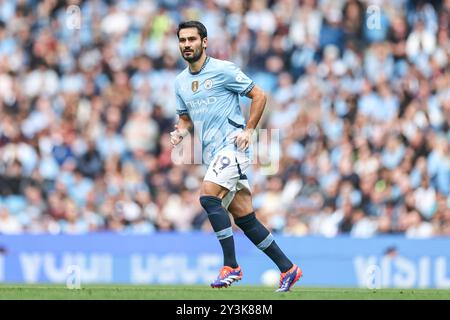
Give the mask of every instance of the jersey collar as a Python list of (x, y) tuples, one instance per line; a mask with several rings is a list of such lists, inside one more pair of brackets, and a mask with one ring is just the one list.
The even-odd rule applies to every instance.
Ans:
[(192, 72), (188, 66), (188, 69), (189, 73), (193, 75), (196, 75), (200, 73), (205, 67), (208, 62), (209, 62), (210, 58), (211, 57), (207, 56), (200, 70), (196, 72)]

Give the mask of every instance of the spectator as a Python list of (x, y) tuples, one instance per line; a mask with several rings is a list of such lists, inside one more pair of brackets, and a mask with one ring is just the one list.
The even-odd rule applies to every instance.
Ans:
[(16, 219), (16, 217), (11, 215), (8, 209), (4, 207), (0, 207), (0, 234), (17, 234), (23, 232), (23, 228), (21, 223)]

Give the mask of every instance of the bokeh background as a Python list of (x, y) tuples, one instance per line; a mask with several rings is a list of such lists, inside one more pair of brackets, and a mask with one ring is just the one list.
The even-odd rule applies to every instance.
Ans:
[[(258, 163), (248, 175), (253, 186), (254, 204), (260, 218), (276, 234), (301, 236), (307, 235), (369, 237), (386, 234), (398, 234), (418, 238), (450, 235), (450, 41), (449, 37), (450, 1), (385, 0), (257, 0), (247, 1), (225, 0), (191, 1), (166, 0), (152, 1), (134, 0), (112, 1), (0, 0), (0, 234), (80, 234), (106, 232), (148, 234), (166, 231), (210, 231), (209, 221), (197, 198), (204, 171), (199, 165), (173, 165), (168, 135), (177, 121), (173, 85), (175, 76), (186, 66), (179, 54), (175, 28), (181, 20), (198, 19), (208, 27), (209, 55), (234, 62), (268, 93), (268, 103), (260, 127), (280, 130), (281, 157), (277, 174), (268, 176)], [(67, 10), (69, 4), (80, 8), (79, 29), (72, 12)], [(248, 114), (249, 100), (244, 97), (241, 108)]]

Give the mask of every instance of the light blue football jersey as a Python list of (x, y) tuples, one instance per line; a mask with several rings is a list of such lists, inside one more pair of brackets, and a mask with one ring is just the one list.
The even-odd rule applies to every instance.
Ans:
[(175, 82), (175, 87), (177, 106), (177, 114), (188, 114), (201, 141), (202, 147), (203, 163), (209, 164), (216, 153), (225, 149), (236, 149), (233, 137), (245, 128), (245, 120), (239, 104), (239, 96), (245, 96), (256, 84), (232, 62), (215, 59), (211, 57), (207, 57), (204, 64), (199, 72), (192, 73), (188, 67), (177, 76)]

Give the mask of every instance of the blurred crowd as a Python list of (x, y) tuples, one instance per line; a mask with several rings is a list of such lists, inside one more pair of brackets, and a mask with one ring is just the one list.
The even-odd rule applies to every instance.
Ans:
[[(196, 1), (166, 0), (118, 0), (66, 1), (0, 0), (0, 233), (81, 233), (101, 231), (144, 233), (170, 230), (185, 231), (210, 229), (206, 214), (198, 203), (199, 187), (205, 171), (200, 165), (175, 165), (172, 161), (168, 134), (176, 121), (173, 83), (175, 76), (186, 66), (179, 55), (176, 28), (180, 20), (201, 20), (208, 29), (208, 55), (234, 62), (268, 93), (269, 100), (260, 128), (279, 130), (280, 143), (261, 146), (272, 151), (281, 148), (276, 174), (267, 174), (270, 164), (258, 161), (249, 175), (253, 190), (254, 204), (260, 218), (273, 232), (288, 235), (319, 235), (331, 237), (341, 234), (363, 237), (385, 234), (401, 234), (411, 237), (450, 236), (450, 1), (389, 0), (218, 0)], [(244, 97), (241, 108), (248, 115), (249, 100)]]

